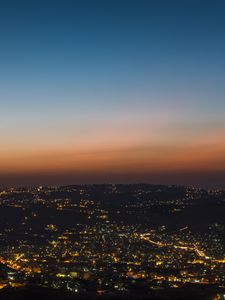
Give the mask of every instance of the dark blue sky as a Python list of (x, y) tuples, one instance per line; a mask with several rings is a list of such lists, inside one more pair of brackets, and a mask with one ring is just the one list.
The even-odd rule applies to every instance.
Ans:
[[(40, 178), (44, 175), (55, 173), (57, 182), (75, 173), (88, 181), (117, 179), (120, 181), (135, 180), (139, 178), (148, 181), (150, 175), (165, 176), (165, 172), (188, 174), (185, 178), (190, 178), (190, 172), (224, 173), (225, 166), (223, 134), (225, 130), (225, 90), (224, 86), (225, 70), (225, 1), (140, 1), (125, 0), (57, 1), (19, 1), (1, 0), (0, 5), (0, 119), (0, 131), (3, 146), (0, 156), (0, 164), (3, 180), (10, 183), (10, 176), (18, 177), (22, 174), (29, 179), (31, 173)], [(198, 183), (198, 175), (192, 181)]]

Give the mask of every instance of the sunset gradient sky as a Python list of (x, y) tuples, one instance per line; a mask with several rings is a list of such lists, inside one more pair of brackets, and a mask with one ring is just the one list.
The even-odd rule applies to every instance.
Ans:
[(225, 187), (225, 2), (221, 0), (148, 1), (136, 0), (63, 0), (59, 1), (1, 0), (0, 5), (0, 135), (1, 139), (0, 158), (0, 186), (9, 185), (26, 185), (113, 182), (144, 182), (194, 185), (208, 187)]

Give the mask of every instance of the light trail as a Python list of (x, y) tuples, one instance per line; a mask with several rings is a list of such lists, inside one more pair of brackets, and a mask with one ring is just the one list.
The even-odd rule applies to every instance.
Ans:
[(225, 263), (225, 259), (217, 260), (219, 259), (214, 259), (206, 255), (203, 251), (199, 249), (195, 246), (188, 246), (176, 245), (169, 243), (164, 243), (156, 241), (153, 240), (149, 238), (150, 234), (151, 233), (146, 233), (148, 234), (141, 234), (140, 236), (141, 240), (144, 240), (150, 243), (159, 247), (172, 247), (176, 249), (180, 249), (182, 250), (195, 252), (198, 256), (207, 260), (211, 260), (213, 262), (221, 263)]

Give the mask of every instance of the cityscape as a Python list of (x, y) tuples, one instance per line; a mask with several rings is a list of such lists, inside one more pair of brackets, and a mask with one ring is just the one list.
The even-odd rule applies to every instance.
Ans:
[(0, 300), (225, 300), (225, 66), (225, 0), (0, 0)]
[[(58, 187), (14, 188), (1, 190), (0, 197), (0, 261), (1, 265), (0, 276), (0, 288), (5, 291), (33, 286), (47, 288), (67, 293), (71, 296), (102, 297), (129, 297), (129, 295), (141, 295), (147, 299), (155, 299), (154, 296), (163, 297), (165, 291), (179, 291), (185, 288), (193, 290), (197, 299), (225, 299), (225, 293), (225, 190), (207, 190), (191, 187), (155, 185), (145, 184), (106, 184), (104, 185), (77, 185)], [(197, 298), (196, 293), (198, 289), (205, 291), (204, 298)]]

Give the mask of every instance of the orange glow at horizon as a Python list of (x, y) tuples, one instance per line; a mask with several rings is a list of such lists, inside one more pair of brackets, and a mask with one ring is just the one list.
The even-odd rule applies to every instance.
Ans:
[(138, 135), (121, 137), (114, 135), (108, 137), (104, 140), (94, 139), (78, 144), (66, 142), (65, 144), (57, 145), (41, 145), (35, 144), (27, 146), (23, 145), (17, 149), (7, 149), (3, 146), (0, 155), (0, 173), (6, 172), (7, 174), (46, 173), (50, 172), (63, 173), (69, 173), (74, 172), (79, 173), (95, 173), (108, 172), (139, 173), (177, 171), (196, 171), (225, 170), (225, 142), (221, 137), (223, 133), (218, 131), (199, 135), (183, 138), (183, 144), (181, 144), (181, 138), (172, 137), (163, 143), (157, 138), (157, 134), (152, 136), (147, 144), (145, 141), (147, 136), (139, 137)]

